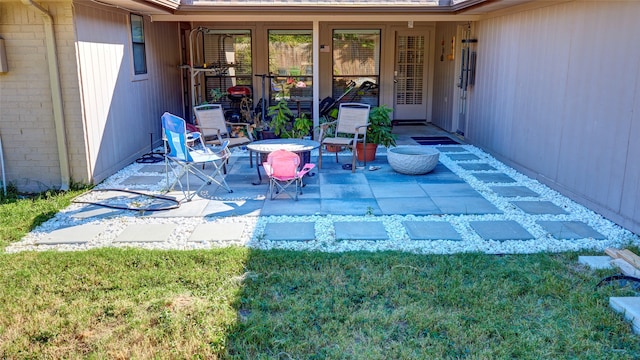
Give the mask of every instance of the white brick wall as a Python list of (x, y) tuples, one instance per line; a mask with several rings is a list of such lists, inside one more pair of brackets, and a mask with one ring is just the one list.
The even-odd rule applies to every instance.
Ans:
[[(45, 187), (58, 187), (61, 183), (47, 62), (43, 21), (42, 17), (36, 10), (17, 1), (0, 2), (0, 36), (5, 39), (9, 72), (0, 75), (0, 135), (2, 139), (7, 181), (16, 184), (23, 191), (38, 191)], [(43, 4), (54, 17), (54, 26), (61, 74), (66, 128), (75, 130), (67, 132), (71, 156), (71, 175), (74, 182), (87, 182), (88, 177), (80, 111), (75, 51), (75, 38), (72, 20), (72, 12), (71, 1), (46, 3)]]

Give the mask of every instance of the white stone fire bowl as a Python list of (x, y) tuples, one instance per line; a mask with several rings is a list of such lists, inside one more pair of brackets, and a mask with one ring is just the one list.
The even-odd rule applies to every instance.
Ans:
[(440, 152), (435, 148), (428, 146), (410, 146), (401, 146), (389, 148), (387, 151), (387, 159), (391, 167), (397, 172), (410, 175), (418, 175), (425, 174), (433, 170), (439, 161), (439, 156)]

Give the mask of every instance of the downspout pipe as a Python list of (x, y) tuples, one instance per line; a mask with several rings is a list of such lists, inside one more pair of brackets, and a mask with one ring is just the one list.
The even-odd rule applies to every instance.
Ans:
[(24, 5), (30, 6), (37, 10), (42, 16), (44, 22), (45, 42), (49, 73), (53, 112), (61, 178), (60, 190), (64, 191), (69, 190), (70, 180), (69, 153), (66, 138), (66, 134), (63, 107), (63, 103), (58, 59), (56, 49), (56, 44), (53, 23), (53, 18), (49, 12), (40, 5), (30, 0), (21, 0)]

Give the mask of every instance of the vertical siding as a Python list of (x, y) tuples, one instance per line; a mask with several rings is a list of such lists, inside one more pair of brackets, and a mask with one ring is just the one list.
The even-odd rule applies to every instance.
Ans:
[(178, 28), (176, 23), (152, 23), (145, 16), (145, 42), (147, 58), (148, 76), (143, 80), (137, 80), (132, 77), (128, 18), (130, 13), (97, 6), (76, 4), (75, 9), (77, 44), (87, 137), (88, 155), (93, 181), (99, 182), (150, 150), (150, 133), (156, 145), (160, 144), (160, 116), (165, 111), (181, 114), (180, 62)]
[(640, 136), (638, 105), (640, 98), (638, 83), (640, 68), (640, 48), (633, 45), (640, 30), (640, 2), (616, 1), (599, 2), (575, 1), (483, 20), (477, 24), (478, 46), (478, 72), (472, 97), (467, 138), (484, 148), (636, 232), (640, 232), (640, 193), (638, 187), (640, 164), (635, 158), (640, 153), (636, 141)]
[[(450, 52), (451, 44), (450, 46), (451, 38), (456, 35), (456, 23), (438, 23), (436, 27), (435, 43), (433, 55), (434, 70), (433, 93), (433, 105), (431, 122), (443, 129), (454, 132), (452, 118), (457, 115), (457, 109), (453, 109), (454, 100), (454, 96), (458, 96), (455, 62), (447, 60), (447, 56)], [(444, 61), (440, 61), (440, 57), (442, 53), (442, 40), (445, 44)]]

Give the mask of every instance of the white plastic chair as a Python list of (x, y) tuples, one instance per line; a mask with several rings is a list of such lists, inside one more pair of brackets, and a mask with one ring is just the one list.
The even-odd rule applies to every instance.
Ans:
[[(212, 148), (206, 146), (202, 140), (202, 136), (198, 133), (187, 133), (185, 120), (166, 111), (162, 116), (163, 135), (169, 152), (165, 154), (165, 162), (167, 169), (167, 184), (169, 167), (175, 176), (174, 182), (168, 187), (168, 191), (172, 190), (178, 183), (187, 201), (191, 201), (194, 196), (205, 186), (214, 183), (225, 188), (229, 193), (233, 192), (226, 183), (222, 170), (230, 155), (226, 140), (215, 152)], [(190, 175), (194, 175), (204, 182), (198, 189), (192, 192), (190, 188)], [(211, 164), (213, 168), (210, 174), (204, 173), (206, 164)], [(181, 179), (186, 176), (186, 191)]]

